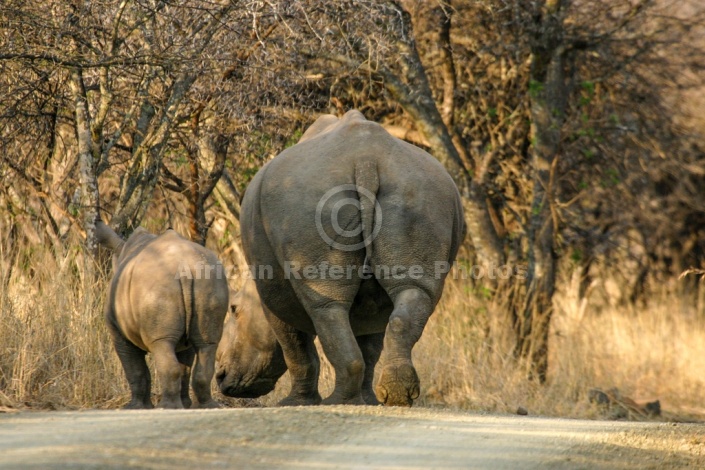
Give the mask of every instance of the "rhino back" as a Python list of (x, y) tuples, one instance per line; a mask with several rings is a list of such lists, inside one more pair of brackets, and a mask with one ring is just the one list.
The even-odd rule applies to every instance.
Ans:
[(112, 302), (114, 321), (124, 336), (134, 344), (145, 350), (149, 350), (152, 343), (159, 340), (168, 340), (184, 344), (187, 337), (196, 341), (210, 343), (216, 343), (222, 330), (222, 323), (228, 307), (229, 292), (221, 264), (212, 252), (179, 236), (176, 232), (169, 230), (147, 244), (124, 264), (114, 280), (112, 288), (115, 293)]
[(302, 211), (315, 213), (316, 206), (325, 194), (337, 186), (355, 183), (355, 167), (364, 161), (375, 165), (379, 178), (380, 191), (377, 196), (412, 209), (435, 209), (426, 213), (430, 219), (440, 203), (452, 203), (449, 209), (455, 212), (459, 210), (460, 198), (454, 182), (440, 163), (425, 151), (392, 136), (378, 124), (362, 119), (347, 120), (341, 119), (337, 125), (327, 128), (325, 132), (287, 149), (269, 163), (262, 175), (260, 194), (262, 209), (274, 212), (288, 206), (300, 207), (294, 214), (299, 217)]

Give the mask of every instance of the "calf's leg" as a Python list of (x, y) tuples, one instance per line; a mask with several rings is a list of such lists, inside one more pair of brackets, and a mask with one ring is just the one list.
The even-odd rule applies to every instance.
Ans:
[(190, 408), (192, 404), (189, 392), (189, 386), (191, 373), (191, 369), (193, 365), (195, 355), (195, 351), (193, 347), (189, 347), (188, 349), (176, 353), (177, 359), (182, 366), (181, 387), (181, 401), (184, 408)]
[(214, 373), (217, 344), (200, 344), (195, 346), (196, 350), (196, 358), (193, 369), (192, 376), (192, 385), (197, 402), (197, 408), (219, 408), (220, 406), (217, 402), (213, 400), (211, 393), (211, 383)]
[(184, 408), (181, 398), (181, 383), (183, 372), (183, 366), (179, 362), (176, 355), (174, 346), (171, 342), (165, 341), (158, 341), (151, 346), (150, 351), (153, 355), (155, 362), (158, 375), (162, 390), (162, 397), (159, 403), (158, 407), (163, 408), (180, 409)]
[(113, 339), (114, 346), (126, 376), (131, 393), (131, 399), (129, 403), (123, 407), (126, 409), (149, 409), (154, 408), (151, 399), (151, 380), (150, 373), (145, 358), (146, 352), (140, 349), (128, 341), (116, 330), (110, 328)]

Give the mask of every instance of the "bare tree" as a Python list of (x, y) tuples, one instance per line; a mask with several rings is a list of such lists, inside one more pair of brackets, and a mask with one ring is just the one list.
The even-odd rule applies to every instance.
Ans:
[[(68, 70), (71, 101), (60, 103), (68, 109), (74, 108), (74, 126), (81, 171), (82, 203), (89, 253), (95, 249), (91, 227), (97, 213), (97, 178), (114, 165), (125, 165), (126, 171), (120, 182), (120, 194), (110, 222), (122, 233), (137, 225), (144, 216), (157, 183), (163, 156), (175, 128), (184, 117), (180, 115), (183, 100), (206, 65), (201, 56), (208, 54), (214, 37), (225, 28), (224, 21), (236, 7), (236, 2), (189, 4), (183, 7), (157, 2), (109, 2), (98, 6), (87, 2), (77, 6), (60, 2), (48, 2), (42, 6), (23, 4), (8, 7), (8, 12), (15, 20), (16, 29), (10, 29), (17, 39), (5, 51), (2, 60), (37, 64), (49, 74), (58, 67)], [(32, 35), (25, 35), (28, 26), (34, 30)]]

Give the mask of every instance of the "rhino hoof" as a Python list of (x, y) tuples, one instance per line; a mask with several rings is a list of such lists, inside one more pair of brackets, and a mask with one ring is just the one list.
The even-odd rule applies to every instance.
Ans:
[(372, 391), (363, 391), (363, 397), (365, 404), (373, 406), (377, 406), (382, 404), (380, 402)]
[(314, 395), (310, 396), (294, 395), (290, 395), (281, 400), (278, 404), (278, 406), (307, 406), (318, 405), (322, 403), (321, 396), (317, 393)]
[(157, 408), (164, 409), (184, 409), (184, 407), (181, 401), (167, 400), (162, 399), (159, 404)]
[(366, 403), (361, 394), (355, 397), (346, 399), (342, 399), (333, 395), (323, 400), (322, 405), (365, 405)]
[(214, 400), (210, 400), (210, 401), (203, 403), (195, 403), (192, 408), (205, 409), (215, 409), (222, 408), (222, 405), (217, 402)]
[(383, 369), (376, 387), (377, 395), (385, 406), (404, 406), (409, 407), (413, 404), (413, 400), (417, 399), (420, 395), (419, 380), (415, 370), (411, 364), (404, 364), (399, 366), (388, 366)]
[(132, 401), (122, 407), (122, 409), (127, 410), (154, 409), (154, 405), (150, 402), (146, 403), (139, 401)]

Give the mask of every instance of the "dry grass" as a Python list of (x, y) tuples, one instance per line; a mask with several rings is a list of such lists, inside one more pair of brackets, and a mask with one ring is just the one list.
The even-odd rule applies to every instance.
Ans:
[[(441, 302), (413, 355), (422, 383), (421, 405), (513, 413), (521, 405), (532, 414), (578, 417), (599, 417), (605, 415), (586, 400), (589, 388), (619, 388), (622, 393), (636, 400), (659, 399), (667, 415), (702, 416), (701, 393), (705, 386), (705, 312), (692, 302), (663, 295), (652, 298), (647, 309), (627, 307), (594, 313), (578, 297), (576, 280), (567, 280), (557, 298), (551, 341), (549, 382), (542, 386), (526, 379), (525, 368), (512, 357), (511, 338), (506, 323), (506, 307), (496, 302), (484, 302), (468, 280), (449, 280)], [(31, 267), (14, 265), (12, 279), (0, 286), (0, 406), (44, 408), (115, 408), (128, 401), (128, 389), (102, 319), (102, 290), (105, 280), (93, 281), (83, 278), (83, 260), (76, 248), (58, 259), (47, 252), (34, 252)], [(252, 406), (271, 405), (285, 394), (288, 382), (285, 378), (271, 395), (255, 401), (235, 403)], [(324, 396), (331, 388), (333, 372), (324, 364), (321, 386)]]
[(0, 351), (0, 389), (6, 400), (17, 406), (62, 409), (67, 408), (112, 407), (121, 400), (126, 384), (105, 327), (102, 314), (102, 293), (98, 281), (83, 278), (83, 258), (75, 248), (58, 260), (47, 252), (41, 251), (33, 253), (33, 267), (14, 266), (12, 278), (4, 285), (0, 285), (0, 335), (2, 339)]
[(415, 360), (425, 387), (423, 403), (513, 413), (521, 406), (533, 414), (573, 417), (596, 417), (604, 413), (588, 402), (587, 393), (590, 388), (618, 388), (622, 394), (640, 402), (659, 399), (666, 417), (686, 419), (702, 418), (705, 414), (701, 399), (705, 380), (701, 372), (705, 367), (705, 313), (691, 302), (680, 298), (668, 298), (665, 294), (652, 299), (648, 308), (627, 307), (606, 309), (598, 313), (592, 312), (578, 294), (577, 278), (562, 283), (563, 289), (555, 298), (555, 312), (551, 331), (549, 381), (543, 387), (526, 379), (526, 369), (513, 358), (508, 329), (502, 322), (504, 311), (501, 305), (482, 306), (475, 297), (462, 294), (462, 289), (470, 289), (464, 281), (450, 281), (440, 305), (415, 351)]

